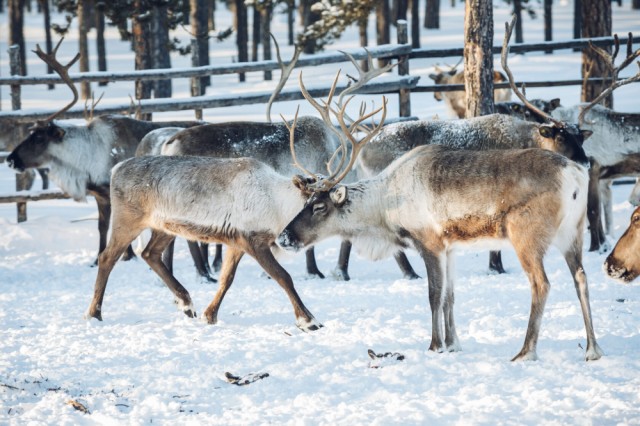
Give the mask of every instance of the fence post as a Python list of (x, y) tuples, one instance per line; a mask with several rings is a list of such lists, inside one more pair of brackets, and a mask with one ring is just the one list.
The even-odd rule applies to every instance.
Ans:
[[(399, 117), (407, 117), (411, 116), (411, 101), (410, 96), (411, 94), (410, 89), (399, 89)], [(398, 44), (408, 44), (408, 28), (406, 20), (397, 20), (397, 40)], [(409, 75), (409, 55), (403, 55), (398, 57), (398, 75), (402, 76)]]
[[(10, 61), (10, 75), (22, 75), (22, 66), (20, 58), (20, 49), (19, 45), (11, 45), (8, 50)], [(16, 182), (15, 186), (17, 191), (29, 189), (33, 181), (33, 170), (29, 170), (22, 173), (16, 173)], [(21, 110), (21, 85), (11, 85), (10, 91), (11, 95), (12, 110)], [(17, 223), (25, 222), (27, 219), (27, 206), (26, 202), (16, 202), (17, 212)]]
[[(199, 48), (197, 39), (191, 39), (191, 51), (192, 55), (191, 58), (192, 66), (195, 67), (200, 66), (199, 55)], [(192, 77), (191, 80), (191, 96), (198, 96), (202, 95), (201, 82), (201, 77)], [(196, 120), (203, 120), (203, 113), (202, 109), (194, 109)]]

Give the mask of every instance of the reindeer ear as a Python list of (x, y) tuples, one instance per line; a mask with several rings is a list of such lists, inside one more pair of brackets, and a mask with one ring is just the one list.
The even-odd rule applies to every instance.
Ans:
[(551, 100), (550, 100), (548, 105), (549, 111), (550, 112), (554, 110), (559, 107), (560, 107), (560, 98), (555, 98)]
[(347, 187), (345, 186), (340, 186), (330, 191), (330, 197), (333, 203), (338, 207), (342, 206), (347, 199), (347, 193), (348, 195)]
[(582, 135), (584, 140), (588, 139), (594, 133), (590, 130), (581, 130)]
[(292, 177), (292, 181), (295, 187), (299, 189), (303, 194), (309, 196), (313, 192), (307, 186), (315, 182), (315, 179), (311, 177), (305, 177), (301, 175), (295, 175)]
[(430, 73), (429, 76), (432, 80), (437, 81), (437, 80), (439, 76), (436, 74)]
[(517, 112), (519, 113), (521, 110), (521, 106), (518, 104), (512, 104), (511, 107), (512, 111)]
[(57, 141), (61, 141), (65, 134), (65, 131), (60, 127), (52, 123), (50, 123), (47, 130), (48, 135), (53, 139)]
[(554, 134), (552, 127), (547, 125), (541, 125), (539, 129), (539, 131), (540, 135), (546, 138), (550, 138), (553, 137), (553, 132)]

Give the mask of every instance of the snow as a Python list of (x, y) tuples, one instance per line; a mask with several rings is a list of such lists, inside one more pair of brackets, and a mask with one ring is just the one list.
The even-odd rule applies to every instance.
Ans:
[[(543, 319), (536, 362), (509, 362), (523, 343), (530, 306), (530, 288), (512, 250), (503, 251), (507, 275), (488, 274), (486, 252), (458, 252), (455, 314), (462, 352), (429, 353), (430, 315), (426, 280), (404, 280), (392, 259), (373, 262), (354, 256), (350, 264), (350, 282), (306, 278), (303, 255), (281, 258), (305, 304), (325, 327), (309, 334), (296, 329), (293, 310), (283, 291), (247, 256), (242, 260), (234, 282), (223, 303), (215, 326), (185, 316), (174, 304), (170, 293), (141, 259), (117, 264), (110, 277), (103, 307), (103, 322), (82, 319), (92, 297), (97, 269), (89, 267), (95, 258), (98, 238), (95, 203), (54, 200), (28, 203), (29, 221), (17, 225), (15, 205), (0, 204), (0, 424), (309, 424), (640, 424), (640, 285), (623, 285), (606, 277), (601, 268), (607, 253), (586, 252), (589, 236), (585, 229), (584, 265), (589, 281), (594, 327), (605, 356), (596, 362), (585, 362), (585, 330), (573, 283), (559, 252), (551, 251), (544, 262), (552, 287)], [(511, 68), (518, 79), (578, 78), (580, 56), (566, 49), (553, 55), (531, 54), (510, 57)], [(216, 287), (198, 280), (183, 240), (177, 243), (176, 275), (190, 292), (199, 316), (213, 297)], [(422, 31), (423, 46), (461, 47), (463, 8), (442, 2), (442, 31)], [(53, 93), (32, 85), (24, 90), (23, 108), (53, 107), (67, 100), (68, 90), (60, 85)], [(264, 105), (205, 110), (205, 120), (264, 120)], [(631, 185), (620, 185), (613, 188), (615, 236), (622, 235), (633, 207), (626, 201)], [(625, 1), (622, 8), (613, 3), (615, 32), (640, 31), (640, 14)], [(126, 71), (134, 67), (128, 47), (110, 30), (110, 69)], [(446, 116), (444, 103), (436, 103), (429, 93), (412, 96), (412, 114), (422, 117)], [(554, 4), (554, 37), (559, 40), (571, 37), (572, 4)], [(527, 90), (528, 97), (560, 97), (564, 106), (578, 103), (578, 87)], [(321, 243), (316, 250), (320, 269), (328, 275), (338, 258), (338, 239)], [(233, 76), (215, 77), (208, 94), (242, 93), (249, 89)], [(619, 88), (614, 103), (621, 111), (637, 112), (638, 84)], [(104, 104), (125, 102), (133, 89), (122, 82), (105, 87)], [(232, 62), (233, 39), (211, 46), (212, 62)], [(321, 66), (304, 76), (315, 84), (331, 83), (337, 66)], [(503, 23), (508, 19), (508, 7), (500, 1), (494, 10), (496, 42), (501, 42)], [(525, 20), (525, 41), (542, 41), (542, 20)], [(40, 16), (28, 15), (29, 50), (40, 41)], [(0, 194), (14, 191), (13, 171), (0, 164)], [(411, 74), (426, 76), (436, 62), (427, 59), (411, 61)], [(241, 377), (269, 375), (242, 387), (227, 382), (225, 371)], [(355, 48), (358, 32), (352, 28), (332, 49)], [(269, 91), (276, 83), (261, 81), (262, 73), (248, 73), (250, 87)], [(404, 354), (404, 360), (371, 360), (367, 350)], [(274, 113), (292, 117), (298, 101), (274, 104)], [(74, 32), (61, 47), (62, 61), (73, 56)], [(278, 14), (272, 29), (285, 39), (286, 19)], [(408, 254), (420, 276), (426, 277), (424, 266), (415, 252)], [(158, 119), (193, 118), (190, 112), (156, 114)], [(176, 97), (188, 93), (188, 80), (173, 84)], [(41, 73), (44, 67), (30, 54), (29, 74)], [(2, 110), (9, 110), (8, 87), (1, 87)], [(174, 58), (175, 67), (188, 67), (188, 58)], [(67, 402), (76, 401), (89, 410), (85, 415)], [(231, 22), (227, 11), (219, 11), (218, 22)], [(7, 34), (6, 15), (2, 15), (0, 33)], [(397, 97), (391, 96), (389, 111), (397, 111)], [(6, 61), (2, 61), (0, 75), (8, 75)], [(291, 49), (283, 46), (283, 58), (290, 57)], [(301, 103), (303, 115), (314, 111)], [(0, 51), (6, 52), (6, 39), (1, 39)]]

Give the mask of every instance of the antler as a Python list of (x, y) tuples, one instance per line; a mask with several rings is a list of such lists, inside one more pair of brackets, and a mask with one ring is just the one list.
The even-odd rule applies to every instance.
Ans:
[(627, 44), (627, 54), (625, 59), (617, 68), (614, 63), (619, 50), (619, 39), (616, 33), (614, 36), (614, 53), (610, 54), (605, 50), (594, 45), (590, 41), (590, 47), (604, 60), (605, 64), (611, 72), (612, 79), (612, 83), (608, 88), (604, 90), (586, 106), (582, 110), (578, 117), (578, 122), (582, 123), (587, 112), (591, 109), (603, 99), (611, 94), (613, 91), (622, 86), (633, 82), (640, 81), (640, 61), (638, 61), (639, 71), (635, 75), (625, 79), (618, 80), (618, 76), (621, 71), (633, 62), (636, 58), (640, 56), (640, 48), (633, 52), (632, 49), (632, 34), (629, 32)]
[(524, 94), (518, 89), (513, 76), (507, 64), (507, 57), (509, 53), (509, 41), (517, 18), (515, 14), (514, 14), (510, 23), (505, 23), (505, 34), (501, 54), (501, 64), (503, 69), (507, 75), (510, 86), (512, 90), (521, 101), (532, 111), (538, 115), (552, 122), (560, 127), (565, 127), (565, 123), (554, 118), (537, 107), (527, 100)]
[(62, 65), (55, 57), (58, 49), (64, 39), (63, 36), (50, 54), (48, 54), (41, 50), (39, 44), (36, 45), (36, 50), (32, 50), (37, 56), (54, 70), (70, 88), (74, 96), (73, 100), (67, 105), (57, 112), (52, 114), (40, 122), (44, 123), (48, 123), (68, 110), (76, 103), (79, 97), (78, 92), (68, 73), (69, 68), (79, 60), (81, 56), (79, 52), (67, 65)]
[(90, 99), (86, 99), (85, 102), (84, 107), (84, 111), (83, 115), (86, 121), (90, 121), (93, 119), (95, 107), (97, 106), (103, 97), (104, 96), (104, 92), (101, 94), (97, 101), (96, 101), (94, 97), (94, 93), (92, 90), (91, 95), (91, 107), (89, 108), (88, 104)]
[(338, 100), (338, 107), (342, 108), (342, 101), (345, 95), (351, 94), (362, 87), (368, 82), (374, 78), (387, 72), (397, 65), (397, 63), (393, 64), (388, 64), (381, 68), (375, 68), (373, 64), (373, 59), (371, 54), (365, 47), (364, 49), (367, 54), (367, 67), (368, 71), (366, 71), (362, 68), (351, 54), (340, 50), (340, 52), (347, 56), (352, 63), (357, 69), (359, 76), (355, 84), (349, 86), (340, 93)]
[(279, 46), (276, 39), (272, 33), (269, 33), (274, 43), (276, 51), (276, 57), (281, 70), (280, 79), (275, 89), (268, 102), (266, 114), (268, 122), (271, 122), (270, 112), (273, 102), (280, 93), (294, 68), (303, 49), (301, 46), (296, 44), (293, 56), (289, 63), (285, 65), (281, 58)]
[[(338, 150), (343, 153), (339, 167), (334, 171), (328, 166), (330, 173), (329, 177), (323, 178), (311, 173), (310, 174), (316, 177), (316, 182), (307, 186), (313, 192), (328, 191), (344, 179), (353, 167), (359, 153), (365, 144), (369, 141), (382, 129), (386, 117), (387, 107), (387, 99), (383, 96), (383, 105), (379, 108), (367, 114), (362, 107), (359, 118), (348, 125), (345, 123), (344, 119), (346, 108), (353, 97), (349, 97), (339, 111), (335, 111), (330, 108), (331, 101), (334, 95), (340, 71), (338, 71), (327, 100), (323, 101), (324, 105), (320, 105), (308, 92), (305, 87), (302, 78), (302, 73), (300, 74), (299, 81), (301, 91), (306, 100), (318, 111), (329, 128), (334, 129), (333, 125), (330, 118), (330, 112), (334, 114), (342, 131), (333, 130), (342, 144)], [(379, 123), (358, 142), (353, 135), (354, 130), (364, 121), (376, 115), (382, 111), (382, 115)], [(351, 145), (351, 153), (348, 164), (343, 168), (346, 154), (349, 150), (347, 142)], [(297, 167), (308, 173), (297, 161), (293, 152), (293, 143), (291, 143), (292, 154)], [(294, 134), (292, 130), (296, 126), (291, 126), (290, 135)], [(336, 154), (334, 153), (332, 160)], [(292, 140), (293, 136), (289, 139)]]

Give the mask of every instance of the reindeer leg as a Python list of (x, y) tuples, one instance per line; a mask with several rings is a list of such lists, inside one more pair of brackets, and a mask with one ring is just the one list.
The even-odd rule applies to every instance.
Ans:
[(217, 315), (221, 304), (234, 279), (237, 267), (244, 253), (242, 250), (228, 246), (226, 255), (222, 264), (219, 280), (219, 287), (217, 292), (212, 301), (206, 309), (204, 313), (204, 317), (209, 324), (217, 324)]
[(608, 179), (601, 179), (599, 185), (599, 189), (601, 196), (602, 209), (604, 214), (604, 222), (605, 226), (604, 228), (605, 234), (613, 238), (613, 218), (612, 199), (612, 195), (611, 188), (612, 180)]
[(222, 263), (223, 263), (222, 252), (222, 244), (216, 244), (215, 247), (214, 258), (212, 262), (212, 266), (215, 273), (216, 272), (220, 271)]
[(209, 282), (217, 282), (217, 280), (211, 276), (211, 272), (208, 266), (208, 261), (207, 257), (203, 258), (201, 249), (198, 242), (191, 241), (187, 241), (188, 247), (191, 255), (194, 262), (194, 265), (198, 274)]
[(138, 236), (142, 229), (136, 229), (133, 227), (121, 227), (114, 231), (111, 236), (108, 246), (99, 254), (98, 267), (98, 271), (94, 288), (94, 295), (91, 303), (87, 311), (84, 315), (85, 319), (95, 318), (102, 321), (101, 308), (108, 279), (111, 272), (117, 260), (123, 253), (133, 240)]
[(496, 272), (499, 274), (505, 273), (506, 272), (503, 266), (501, 256), (501, 252), (499, 251), (490, 251), (489, 265), (489, 269), (492, 271)]
[(425, 249), (421, 249), (420, 251), (425, 263), (427, 271), (429, 294), (429, 301), (431, 310), (432, 322), (432, 339), (429, 348), (430, 351), (442, 352), (444, 348), (441, 326), (441, 315), (443, 312), (444, 296), (446, 289), (446, 277), (445, 256), (440, 253), (435, 253)]
[(316, 276), (323, 279), (325, 276), (318, 269), (315, 257), (314, 247), (310, 247), (310, 248), (306, 250), (305, 254), (306, 258), (307, 273), (312, 276)]
[(405, 252), (399, 251), (393, 256), (403, 274), (404, 278), (412, 280), (421, 278), (414, 270), (411, 265), (407, 258)]
[(540, 252), (534, 248), (515, 247), (518, 256), (524, 270), (527, 275), (531, 285), (532, 298), (530, 314), (527, 330), (523, 347), (520, 351), (511, 361), (528, 360), (537, 360), (536, 347), (543, 313), (550, 288), (549, 282), (543, 267), (542, 257), (536, 253)]
[(600, 205), (599, 186), (600, 166), (596, 161), (592, 160), (589, 172), (588, 200), (587, 207), (587, 216), (591, 238), (589, 251), (599, 251), (601, 244), (605, 242), (604, 233), (600, 217)]
[(578, 298), (581, 306), (587, 338), (586, 361), (597, 360), (604, 354), (597, 343), (592, 323), (591, 309), (590, 308), (587, 278), (582, 265), (582, 255), (581, 250), (582, 244), (580, 240), (579, 244), (574, 243), (572, 247), (564, 254), (565, 259), (573, 277)]
[(292, 279), (285, 269), (277, 262), (268, 246), (260, 246), (246, 250), (248, 254), (252, 255), (264, 270), (283, 288), (290, 300), (293, 306), (297, 326), (304, 331), (315, 331), (323, 326), (314, 317), (302, 302), (294, 287)]
[(45, 190), (49, 189), (50, 184), (49, 177), (49, 169), (47, 168), (38, 168), (37, 170), (41, 178), (42, 182), (42, 189)]
[(162, 253), (176, 237), (159, 231), (153, 230), (151, 237), (141, 256), (149, 265), (154, 272), (163, 280), (166, 285), (176, 298), (179, 306), (185, 314), (190, 317), (195, 317), (196, 315), (189, 293), (177, 280), (169, 271), (162, 261)]
[(165, 249), (162, 254), (162, 261), (166, 267), (169, 272), (169, 273), (173, 274), (173, 261), (175, 241), (175, 237), (174, 240), (169, 243)]
[(333, 273), (334, 276), (339, 280), (345, 281), (349, 281), (350, 277), (348, 271), (350, 255), (352, 244), (349, 240), (342, 240), (341, 244), (338, 261)]
[[(93, 188), (89, 191), (95, 198), (98, 210), (99, 249), (98, 256), (105, 249), (111, 215), (111, 206), (109, 189), (104, 187), (100, 187), (96, 188)], [(126, 261), (135, 258), (136, 256), (130, 244), (126, 249), (126, 253), (122, 255), (122, 260)], [(93, 266), (97, 265), (98, 260), (97, 257), (93, 264)]]
[(445, 346), (449, 352), (456, 352), (461, 350), (456, 330), (453, 310), (455, 298), (454, 295), (454, 262), (455, 256), (449, 251), (446, 255), (446, 292), (444, 298), (443, 308), (445, 329)]

